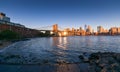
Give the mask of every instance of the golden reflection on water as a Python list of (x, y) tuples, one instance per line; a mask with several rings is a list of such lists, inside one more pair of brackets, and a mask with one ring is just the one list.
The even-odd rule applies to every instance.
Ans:
[(58, 47), (59, 48), (66, 49), (67, 48), (67, 44), (68, 42), (67, 37), (53, 37), (53, 45)]
[[(66, 60), (65, 59), (63, 59), (64, 57), (63, 56), (66, 56), (66, 52), (64, 50), (66, 50), (67, 49), (67, 44), (68, 42), (67, 42), (67, 37), (53, 37), (53, 44), (56, 48), (59, 48), (58, 50), (57, 49), (55, 54), (57, 55), (56, 61), (61, 63), (61, 62), (66, 62)], [(59, 49), (61, 49), (59, 50)], [(62, 57), (63, 57), (63, 58)], [(62, 58), (62, 59), (61, 59)]]
[(65, 44), (66, 46), (67, 42), (67, 37), (64, 37), (63, 40), (63, 44)]
[(62, 44), (62, 37), (59, 37), (59, 44)]

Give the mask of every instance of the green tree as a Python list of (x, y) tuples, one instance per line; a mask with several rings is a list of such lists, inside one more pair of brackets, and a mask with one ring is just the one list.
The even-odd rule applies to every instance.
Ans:
[(5, 40), (3, 39), (8, 40), (19, 39), (20, 37), (21, 36), (17, 33), (9, 30), (5, 30), (1, 32), (0, 33), (0, 39)]

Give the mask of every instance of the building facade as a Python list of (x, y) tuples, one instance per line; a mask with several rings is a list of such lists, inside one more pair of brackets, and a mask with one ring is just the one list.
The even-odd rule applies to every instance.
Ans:
[(22, 25), (18, 23), (16, 23), (10, 22), (10, 18), (5, 16), (7, 15), (3, 13), (0, 13), (0, 32), (4, 30), (10, 30), (15, 32), (19, 34), (20, 36), (25, 37), (34, 37), (38, 35), (39, 33), (39, 31), (37, 30), (28, 28), (23, 25)]

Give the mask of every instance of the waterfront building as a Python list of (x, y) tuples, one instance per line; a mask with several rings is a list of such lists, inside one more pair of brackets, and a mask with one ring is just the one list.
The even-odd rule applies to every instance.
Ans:
[(92, 29), (90, 25), (88, 25), (86, 31), (86, 35), (91, 35), (92, 33)]
[(98, 34), (99, 33), (103, 33), (104, 32), (104, 28), (102, 26), (98, 26), (97, 29)]
[(79, 30), (82, 31), (82, 27), (80, 27)]
[(118, 34), (120, 34), (120, 27), (118, 27)]
[(108, 30), (103, 28), (102, 26), (98, 26), (97, 29), (98, 36), (99, 35), (109, 35), (109, 31)]
[(111, 35), (113, 35), (117, 34), (118, 30), (118, 28), (116, 27), (112, 27), (110, 30)]
[(5, 13), (0, 13), (0, 32), (4, 30), (10, 30), (15, 32), (19, 34), (20, 36), (25, 37), (34, 37), (38, 35), (39, 33), (39, 31), (34, 29), (28, 28), (21, 24), (17, 23), (15, 23), (11, 22), (9, 17), (7, 17)]
[(104, 31), (104, 33), (108, 33), (109, 32), (106, 28)]
[(109, 31), (111, 35), (116, 35), (120, 34), (120, 27), (111, 27)]
[(66, 28), (65, 31), (70, 31), (70, 28)]
[(87, 28), (87, 25), (85, 25), (84, 28), (85, 32)]
[(10, 22), (10, 18), (5, 16), (7, 15), (3, 13), (0, 13), (0, 19), (1, 21)]
[(74, 28), (72, 28), (71, 35), (75, 35), (75, 31)]
[(90, 25), (88, 25), (86, 33), (87, 32), (92, 33), (92, 29)]

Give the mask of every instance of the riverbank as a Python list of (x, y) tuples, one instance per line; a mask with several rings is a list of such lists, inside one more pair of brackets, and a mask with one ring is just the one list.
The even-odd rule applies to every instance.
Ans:
[[(11, 45), (5, 49), (1, 50), (0, 51), (0, 69), (4, 69), (5, 70), (0, 70), (0, 72), (2, 72), (7, 69), (8, 71), (9, 72), (19, 72), (19, 71), (20, 70), (20, 72), (35, 72), (39, 71), (43, 69), (43, 71), (42, 72), (46, 71), (47, 68), (50, 68), (51, 72), (60, 72), (61, 71), (66, 70), (66, 72), (83, 72), (85, 71), (80, 71), (84, 68), (88, 70), (87, 72), (102, 72), (106, 70), (109, 70), (109, 72), (113, 72), (111, 71), (114, 70), (114, 72), (119, 72), (119, 65), (114, 68), (118, 68), (118, 70), (111, 67), (112, 65), (110, 59), (110, 58), (116, 63), (119, 64), (118, 58), (119, 58), (120, 48), (120, 38), (119, 36), (113, 37), (110, 36), (108, 37), (103, 36), (99, 37), (98, 36), (94, 37), (90, 36), (91, 37), (81, 37), (77, 36), (79, 37), (51, 37), (35, 38), (31, 39), (28, 41), (21, 41)], [(117, 53), (92, 53), (95, 52), (107, 52), (115, 52)], [(105, 67), (100, 67), (102, 66), (101, 63), (105, 63)], [(56, 68), (59, 68), (59, 70), (57, 71), (56, 70)], [(81, 64), (85, 66), (80, 67)], [(20, 67), (20, 69), (16, 68)], [(76, 71), (72, 71), (74, 70), (74, 68)], [(76, 69), (81, 69), (80, 70), (77, 70)], [(112, 59), (111, 57), (113, 55)], [(50, 65), (51, 63), (52, 65), (52, 66)], [(87, 53), (83, 53), (84, 52), (85, 52)], [(53, 65), (56, 64), (58, 65)], [(42, 69), (39, 68), (41, 67)], [(83, 56), (81, 55), (83, 54)], [(118, 57), (116, 56), (118, 55)], [(17, 71), (15, 71), (16, 69)], [(88, 54), (89, 53), (91, 54)], [(105, 56), (106, 55), (108, 56)], [(117, 57), (117, 60), (116, 58)], [(54, 68), (55, 67), (55, 70)], [(67, 68), (68, 67), (70, 68)]]
[(10, 41), (0, 41), (0, 50), (12, 44), (12, 42)]
[(97, 52), (99, 53), (92, 53), (88, 59), (86, 60), (84, 56), (80, 56), (80, 59), (82, 59), (83, 63), (88, 63), (89, 65), (89, 72), (120, 72), (120, 53), (115, 53), (107, 52), (103, 53)]
[(46, 64), (46, 63), (41, 65), (33, 64), (28, 65), (26, 64), (27, 65), (23, 64), (25, 65), (19, 64), (21, 65), (17, 64), (0, 64), (0, 72), (2, 71), (3, 72), (11, 72), (9, 71), (14, 72), (39, 72), (37, 71), (42, 72), (49, 72), (47, 71), (52, 72), (120, 72), (120, 53), (113, 53), (107, 52), (103, 53), (97, 52), (99, 53), (92, 53), (88, 58), (88, 59), (85, 57), (79, 56), (80, 60), (82, 60), (82, 62), (78, 63), (66, 63), (50, 64)]
[(0, 50), (14, 43), (19, 41), (23, 41), (30, 40), (29, 38), (25, 38), (23, 39), (10, 40), (0, 40)]

